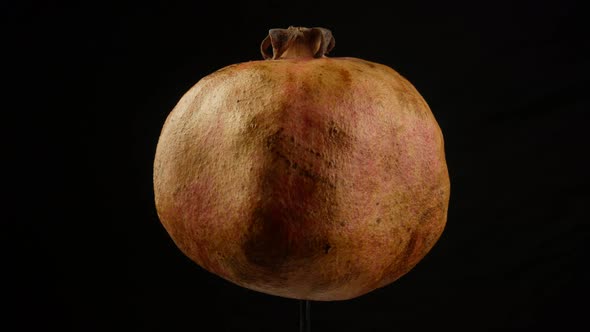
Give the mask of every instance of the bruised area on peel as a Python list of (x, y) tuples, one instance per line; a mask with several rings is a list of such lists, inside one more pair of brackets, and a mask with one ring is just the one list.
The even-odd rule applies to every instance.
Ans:
[(242, 286), (278, 296), (319, 300), (341, 300), (355, 297), (392, 282), (410, 270), (433, 246), (445, 226), (448, 197), (448, 180), (440, 131), (425, 102), (401, 76), (385, 66), (354, 58), (324, 58), (249, 62), (228, 67), (203, 79), (179, 103), (167, 121), (160, 140), (156, 158), (154, 178), (158, 211), (164, 225), (182, 251), (204, 268)]

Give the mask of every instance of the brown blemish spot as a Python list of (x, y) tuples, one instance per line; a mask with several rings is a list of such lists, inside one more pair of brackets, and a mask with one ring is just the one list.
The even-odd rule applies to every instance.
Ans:
[(277, 142), (277, 141), (281, 139), (282, 132), (284, 131), (284, 128), (279, 128), (275, 133), (269, 136), (266, 140), (266, 147), (269, 149), (273, 149)]
[(331, 125), (329, 129), (330, 138), (331, 137), (336, 137), (339, 131), (340, 130), (333, 125)]
[(404, 253), (405, 260), (407, 261), (411, 260), (416, 250), (416, 249), (418, 242), (418, 236), (417, 232), (411, 232), (410, 234), (410, 238), (407, 244), (406, 249)]
[(313, 87), (307, 80), (303, 80), (300, 86), (301, 90), (305, 97), (312, 97), (315, 93), (317, 96), (317, 92), (316, 94)]
[(285, 162), (288, 166), (292, 167), (293, 163), (291, 160), (280, 151), (273, 148), (273, 149), (270, 150), (278, 157)]
[(323, 158), (322, 155), (322, 154), (315, 150), (311, 148), (305, 148), (306, 151), (310, 153), (314, 156), (321, 159)]
[(254, 118), (253, 120), (249, 122), (248, 127), (252, 129), (256, 129), (258, 126), (258, 124), (256, 120)]
[(351, 137), (348, 135), (340, 128), (338, 126), (334, 121), (330, 121), (328, 125), (328, 135), (331, 140), (338, 146), (342, 147), (346, 147), (350, 146), (351, 142)]
[(299, 170), (299, 174), (312, 180), (319, 182), (324, 182), (322, 178), (317, 174), (313, 172), (309, 169), (305, 167), (303, 167)]
[(376, 221), (377, 224), (380, 224), (381, 222), (381, 218), (377, 218)]
[(346, 222), (342, 221), (341, 223), (340, 221), (340, 226), (344, 227), (346, 224)]
[(316, 77), (316, 83), (315, 83), (318, 88), (319, 88), (325, 84), (324, 79), (322, 73), (319, 73)]
[(292, 72), (288, 71), (290, 72), (287, 72), (287, 78), (286, 78), (288, 83), (293, 83), (295, 80), (295, 76)]
[(262, 208), (255, 211), (253, 217), (254, 222), (249, 233), (251, 235), (245, 243), (243, 247), (245, 255), (249, 262), (262, 267), (273, 269), (279, 268), (282, 264), (289, 254), (288, 241), (286, 241), (289, 232), (285, 224), (281, 218), (267, 209)]
[(328, 254), (332, 247), (331, 246), (329, 243), (326, 243), (323, 248), (324, 249), (324, 253), (327, 254)]
[(351, 73), (347, 70), (343, 68), (342, 67), (339, 71), (342, 80), (346, 85), (350, 85), (352, 81), (351, 77)]
[(438, 215), (440, 215), (441, 211), (441, 210), (440, 206), (435, 206), (427, 209), (422, 213), (419, 219), (420, 224), (428, 223), (429, 222), (433, 220), (433, 219), (436, 220)]

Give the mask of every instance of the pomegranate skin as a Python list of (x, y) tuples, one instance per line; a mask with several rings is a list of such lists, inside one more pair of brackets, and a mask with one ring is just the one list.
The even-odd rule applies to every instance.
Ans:
[(281, 297), (325, 301), (352, 299), (389, 284), (408, 272), (429, 252), (442, 233), (446, 222), (450, 191), (442, 133), (426, 102), (407, 80), (387, 66), (355, 58), (302, 58), (254, 61), (228, 66), (202, 79), (183, 96), (166, 120), (158, 143), (154, 164), (154, 188), (156, 208), (162, 224), (180, 250), (204, 269), (242, 287)]

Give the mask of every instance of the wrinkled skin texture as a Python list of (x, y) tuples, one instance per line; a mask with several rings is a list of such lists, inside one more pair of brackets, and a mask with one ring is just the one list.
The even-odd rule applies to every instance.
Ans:
[(330, 58), (322, 57), (247, 62), (226, 67), (204, 78), (184, 95), (167, 119), (158, 144), (154, 166), (154, 183), (156, 207), (163, 225), (181, 251), (206, 270), (245, 288), (283, 297), (325, 301), (351, 299), (393, 282), (413, 268), (435, 244), (445, 227), (450, 189), (441, 131), (427, 104), (411, 84), (389, 67), (355, 58)]

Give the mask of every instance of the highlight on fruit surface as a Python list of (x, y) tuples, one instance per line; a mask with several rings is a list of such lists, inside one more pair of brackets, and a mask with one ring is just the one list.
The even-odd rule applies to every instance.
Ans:
[(450, 187), (441, 131), (428, 105), (411, 83), (388, 66), (352, 57), (327, 57), (335, 43), (331, 31), (321, 28), (290, 27), (286, 29), (271, 29), (261, 45), (262, 60), (230, 65), (203, 78), (183, 96), (168, 116), (161, 132), (155, 156), (153, 177), (156, 209), (163, 226), (181, 251), (204, 269), (242, 287), (282, 297), (326, 301), (351, 299), (388, 285), (412, 269), (431, 249), (439, 238), (446, 224)]

